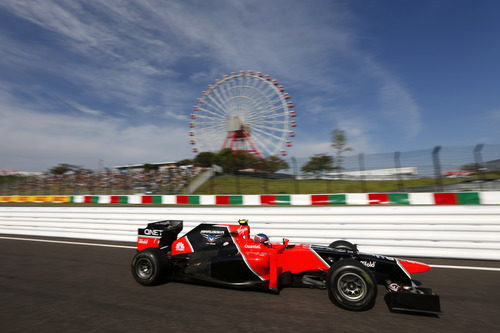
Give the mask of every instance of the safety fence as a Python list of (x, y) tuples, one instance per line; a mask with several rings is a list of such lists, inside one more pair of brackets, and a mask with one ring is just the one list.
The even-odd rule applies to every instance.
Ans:
[(240, 218), (248, 218), (253, 234), (261, 232), (268, 234), (273, 241), (280, 241), (283, 237), (288, 239), (293, 243), (310, 243), (324, 245), (338, 239), (345, 239), (357, 244), (361, 251), (395, 256), (455, 258), (500, 260), (500, 205), (420, 206), (401, 206), (369, 206), (259, 207), (124, 207), (112, 206), (76, 207), (72, 206), (26, 207), (0, 206), (0, 234), (60, 237), (132, 242), (136, 241), (137, 228), (146, 226), (149, 222), (168, 219), (179, 219), (185, 221), (183, 234), (202, 222), (213, 223), (235, 223)]
[(65, 196), (0, 196), (0, 203), (20, 202), (29, 203), (70, 203), (93, 204), (148, 204), (181, 205), (248, 205), (252, 206), (269, 205), (376, 205), (455, 205), (500, 204), (500, 192), (496, 191), (489, 192), (413, 193), (363, 193), (329, 194), (285, 195), (281, 194), (273, 195), (87, 195)]

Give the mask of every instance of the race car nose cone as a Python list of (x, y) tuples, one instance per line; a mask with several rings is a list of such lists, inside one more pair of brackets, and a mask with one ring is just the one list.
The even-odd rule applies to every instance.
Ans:
[(430, 270), (430, 266), (426, 264), (414, 261), (408, 260), (399, 259), (400, 264), (405, 268), (407, 272), (411, 274), (414, 273), (421, 273)]

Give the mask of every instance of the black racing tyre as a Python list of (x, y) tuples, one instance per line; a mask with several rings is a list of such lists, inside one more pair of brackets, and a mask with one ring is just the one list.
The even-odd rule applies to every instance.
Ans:
[(149, 286), (156, 285), (164, 281), (166, 271), (166, 267), (165, 259), (161, 252), (158, 248), (148, 248), (139, 252), (133, 257), (131, 265), (131, 271), (133, 276), (137, 282), (145, 286)]
[(337, 262), (330, 268), (327, 278), (327, 285), (329, 297), (333, 303), (342, 308), (353, 311), (366, 311), (374, 306), (377, 293), (377, 287), (376, 280), (372, 272), (357, 261), (350, 259), (345, 259)]
[(338, 249), (345, 249), (353, 251), (357, 251), (357, 249), (356, 245), (344, 240), (338, 240), (329, 244), (330, 249), (331, 248)]

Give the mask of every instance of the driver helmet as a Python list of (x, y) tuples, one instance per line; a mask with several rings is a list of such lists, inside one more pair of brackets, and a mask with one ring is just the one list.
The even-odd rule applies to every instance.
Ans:
[(255, 235), (254, 240), (255, 242), (262, 243), (268, 246), (270, 244), (269, 239), (269, 237), (267, 235), (263, 233), (258, 233), (260, 234)]

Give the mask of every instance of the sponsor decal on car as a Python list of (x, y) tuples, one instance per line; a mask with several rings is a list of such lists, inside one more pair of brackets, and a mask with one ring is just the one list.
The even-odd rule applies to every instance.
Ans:
[(220, 239), (224, 234), (224, 231), (220, 230), (201, 230), (200, 232), (201, 236), (207, 240), (207, 244), (211, 245), (215, 245), (216, 240)]
[(178, 242), (176, 245), (175, 249), (178, 251), (184, 251), (185, 249), (185, 247), (183, 243), (182, 242)]
[(395, 283), (391, 283), (388, 287), (390, 291), (396, 292), (400, 291), (402, 289), (399, 285)]
[(173, 242), (171, 246), (172, 251), (172, 255), (182, 254), (186, 253), (190, 253), (193, 252), (193, 248), (189, 240), (186, 236), (184, 236)]
[(218, 234), (222, 235), (224, 234), (224, 230), (202, 230), (201, 229), (200, 234)]
[(393, 262), (397, 260), (395, 258), (381, 255), (374, 254), (376, 255), (372, 255), (379, 259), (391, 261), (393, 261)]
[(376, 262), (374, 261), (360, 261), (361, 263), (362, 264), (367, 267), (372, 268), (374, 268), (376, 264)]
[(244, 247), (247, 248), (260, 249), (260, 245), (251, 245), (245, 244)]
[(144, 229), (144, 235), (153, 236), (161, 237), (162, 235), (162, 230), (150, 229)]

